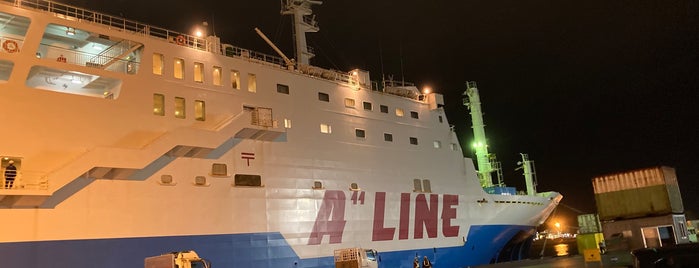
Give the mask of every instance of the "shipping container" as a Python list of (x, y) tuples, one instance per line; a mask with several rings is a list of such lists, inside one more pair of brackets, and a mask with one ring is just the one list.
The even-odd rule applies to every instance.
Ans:
[(638, 218), (642, 217), (685, 213), (674, 168), (664, 166), (596, 177), (592, 179), (599, 219), (603, 221)]
[(625, 242), (628, 250), (643, 248), (661, 247), (679, 244), (689, 243), (689, 234), (687, 230), (686, 220), (683, 214), (677, 215), (667, 215), (614, 221), (602, 222), (602, 227), (604, 235), (608, 248), (612, 246), (610, 240), (620, 240)]
[(590, 233), (586, 234), (578, 234), (576, 237), (578, 251), (580, 255), (584, 255), (584, 251), (587, 249), (595, 249), (599, 250), (601, 245), (604, 243), (604, 238), (603, 233)]
[(597, 214), (585, 214), (577, 216), (578, 224), (579, 230), (578, 228), (578, 233), (580, 234), (601, 233), (602, 231), (601, 225)]

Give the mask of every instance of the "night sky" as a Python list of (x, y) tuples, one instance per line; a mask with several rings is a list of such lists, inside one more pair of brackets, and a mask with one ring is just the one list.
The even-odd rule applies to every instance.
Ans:
[[(315, 9), (322, 32), (309, 35), (309, 43), (316, 51), (315, 65), (346, 71), (356, 68), (370, 70), (373, 80), (379, 80), (382, 73), (414, 82), (420, 87), (428, 86), (445, 95), (446, 109), (450, 123), (455, 125), (468, 157), (474, 155), (468, 146), (472, 138), (469, 115), (461, 100), (466, 81), (476, 81), (480, 91), (490, 149), (502, 161), (506, 184), (524, 189), (522, 175), (514, 171), (520, 153), (526, 153), (535, 161), (540, 191), (556, 190), (565, 196), (556, 214), (567, 218), (567, 224), (575, 225), (574, 218), (578, 213), (594, 213), (596, 208), (590, 178), (601, 175), (663, 165), (676, 168), (686, 209), (692, 218), (699, 218), (699, 166), (699, 126), (697, 122), (699, 95), (699, 1), (472, 1), (327, 0)], [(280, 17), (280, 1), (208, 1), (62, 0), (62, 2), (182, 32), (190, 32), (193, 25), (206, 21), (223, 42), (271, 54), (275, 54), (252, 30), (258, 26), (288, 55), (293, 55), (289, 17)]]

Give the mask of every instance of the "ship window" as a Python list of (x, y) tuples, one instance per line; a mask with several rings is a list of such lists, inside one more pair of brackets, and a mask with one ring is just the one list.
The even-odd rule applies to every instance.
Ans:
[(356, 137), (361, 138), (365, 138), (365, 130), (363, 129), (355, 129), (355, 133)]
[(216, 176), (228, 176), (227, 169), (227, 165), (223, 163), (213, 163), (212, 166), (211, 175)]
[(402, 117), (403, 115), (404, 117), (404, 113), (403, 109), (399, 108), (396, 108), (395, 111), (396, 116)]
[(438, 121), (441, 123), (443, 123), (443, 118), (440, 114), (438, 117)]
[(434, 148), (441, 148), (441, 141), (435, 140), (433, 143)]
[(237, 174), (236, 174), (234, 178), (234, 186), (249, 186), (258, 187), (262, 186), (261, 181), (261, 176), (259, 175)]
[(367, 110), (371, 111), (373, 109), (372, 104), (371, 102), (363, 102), (363, 107), (366, 111)]
[(358, 187), (358, 184), (353, 182), (353, 183), (350, 184), (350, 186), (349, 190), (354, 191), (358, 191), (362, 190)]
[(411, 137), (409, 138), (410, 144), (414, 145), (418, 145), (418, 139), (415, 137)]
[(355, 100), (350, 98), (345, 98), (344, 102), (346, 107), (353, 108), (355, 107)]
[(0, 80), (4, 81), (8, 81), (11, 74), (12, 70), (14, 66), (14, 63), (9, 61), (1, 60), (0, 61)]
[(184, 77), (184, 60), (179, 58), (175, 58), (174, 63), (174, 72), (173, 74), (175, 78), (179, 79), (183, 79)]
[(153, 56), (153, 74), (160, 75), (162, 75), (163, 69), (163, 55), (158, 53), (154, 53)]
[(418, 119), (419, 117), (417, 112), (413, 111), (410, 112), (411, 118), (413, 118)]
[(204, 79), (204, 75), (203, 64), (198, 62), (195, 62), (194, 65), (194, 81), (196, 82), (203, 83)]
[(423, 187), (423, 191), (429, 193), (431, 193), (431, 184), (429, 179), (423, 179), (422, 181)]
[(457, 149), (457, 144), (453, 143), (452, 144), (451, 142), (450, 147), (452, 151), (456, 151)]
[(288, 129), (292, 127), (292, 124), (290, 123), (292, 123), (290, 119), (284, 119), (284, 126), (287, 130)]
[(195, 100), (194, 113), (195, 111), (195, 120), (201, 121), (205, 121), (205, 102), (200, 100)]
[(384, 140), (388, 142), (392, 142), (393, 140), (393, 135), (390, 133), (384, 133)]
[(222, 85), (222, 68), (214, 65), (212, 73), (213, 81), (212, 80), (213, 85), (220, 86)]
[(285, 94), (289, 94), (289, 87), (288, 85), (278, 84), (277, 85), (277, 92), (280, 93)]
[(313, 185), (312, 189), (324, 189), (323, 184), (321, 181), (314, 181), (314, 185)]
[(329, 102), (329, 94), (320, 92), (318, 94), (318, 98), (320, 101)]
[(231, 70), (231, 87), (234, 89), (240, 89), (240, 76), (239, 72), (235, 70)]
[(320, 132), (323, 133), (330, 134), (332, 132), (331, 127), (330, 125), (326, 124), (320, 124)]
[(178, 118), (183, 119), (186, 117), (185, 112), (185, 99), (180, 97), (175, 97), (175, 117)]
[(413, 180), (414, 188), (413, 192), (422, 192), (422, 184), (420, 179), (415, 179)]
[(163, 94), (157, 94), (157, 93), (153, 95), (153, 114), (156, 115), (163, 116), (165, 115), (164, 106), (164, 100), (165, 98)]
[(384, 105), (380, 105), (380, 112), (383, 113), (388, 113), (388, 106)]
[(254, 74), (248, 74), (248, 91), (251, 92), (256, 92), (257, 85), (256, 82), (256, 75)]

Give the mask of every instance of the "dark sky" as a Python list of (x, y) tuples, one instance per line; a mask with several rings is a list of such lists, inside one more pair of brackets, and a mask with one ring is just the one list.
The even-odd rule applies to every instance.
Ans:
[[(536, 163), (540, 191), (553, 190), (563, 193), (565, 206), (559, 208), (557, 213), (573, 218), (577, 213), (568, 206), (590, 214), (596, 211), (590, 178), (595, 176), (661, 165), (676, 167), (686, 208), (699, 213), (699, 166), (699, 125), (697, 121), (699, 92), (699, 1), (682, 0), (670, 1), (550, 1), (434, 0), (430, 1), (364, 0), (327, 0), (315, 10), (322, 32), (309, 35), (309, 44), (316, 49), (315, 65), (346, 71), (355, 68), (370, 70), (373, 80), (379, 80), (382, 73), (414, 82), (420, 86), (428, 85), (445, 95), (447, 113), (451, 124), (455, 125), (462, 143), (469, 144), (471, 139), (469, 114), (460, 100), (467, 81), (477, 81), (480, 90), (490, 148), (503, 163), (506, 183), (523, 189), (523, 178), (514, 170), (520, 152), (527, 153)], [(192, 25), (207, 20), (223, 42), (267, 53), (275, 54), (252, 30), (258, 26), (289, 55), (293, 55), (291, 48), (290, 19), (279, 15), (280, 1), (206, 1), (61, 0), (67, 3), (178, 31), (189, 32)], [(468, 156), (474, 154), (466, 146)]]

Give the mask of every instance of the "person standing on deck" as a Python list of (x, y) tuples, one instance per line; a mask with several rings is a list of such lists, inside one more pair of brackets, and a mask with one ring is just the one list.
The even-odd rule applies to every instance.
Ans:
[(9, 164), (6, 168), (4, 173), (5, 177), (5, 189), (11, 189), (13, 186), (14, 181), (17, 173), (17, 169), (14, 165), (14, 161), (10, 159)]
[(432, 264), (431, 263), (427, 257), (428, 256), (424, 256), (423, 258), (423, 262), (422, 267), (425, 268), (432, 268)]

